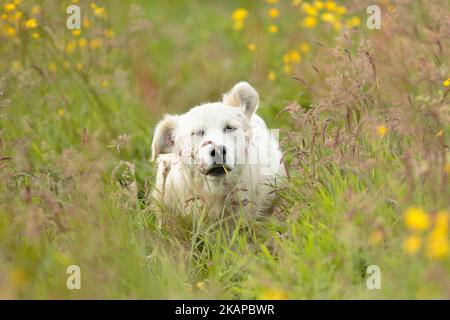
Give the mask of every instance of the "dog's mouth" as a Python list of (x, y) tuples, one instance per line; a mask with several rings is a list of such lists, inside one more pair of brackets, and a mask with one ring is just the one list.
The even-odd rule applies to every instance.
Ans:
[(225, 166), (221, 166), (223, 165), (219, 166), (215, 166), (206, 171), (206, 175), (215, 176), (213, 177), (218, 177), (226, 175), (231, 169)]

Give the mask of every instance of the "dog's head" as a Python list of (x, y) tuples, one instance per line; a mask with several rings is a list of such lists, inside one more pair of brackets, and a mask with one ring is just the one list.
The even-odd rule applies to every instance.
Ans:
[(230, 92), (224, 95), (222, 102), (204, 104), (193, 108), (188, 112), (182, 115), (167, 115), (160, 121), (156, 127), (152, 145), (152, 161), (160, 154), (167, 153), (173, 153), (180, 157), (182, 162), (209, 179), (217, 180), (226, 176), (238, 174), (237, 168), (244, 163), (247, 152), (247, 146), (251, 136), (251, 130), (250, 119), (258, 107), (258, 95), (254, 88), (245, 82), (240, 82), (233, 87)]

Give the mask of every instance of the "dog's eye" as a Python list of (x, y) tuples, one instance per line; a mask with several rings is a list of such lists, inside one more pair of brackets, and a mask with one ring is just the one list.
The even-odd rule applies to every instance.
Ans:
[(229, 125), (228, 125), (224, 128), (224, 132), (230, 131), (234, 131), (238, 128), (233, 127)]
[(192, 136), (196, 135), (199, 136), (203, 136), (205, 132), (203, 129), (199, 129), (201, 130), (197, 130), (191, 133)]

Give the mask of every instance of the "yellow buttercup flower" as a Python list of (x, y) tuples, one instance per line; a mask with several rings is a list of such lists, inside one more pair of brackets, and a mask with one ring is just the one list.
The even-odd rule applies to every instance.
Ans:
[(450, 85), (450, 78), (447, 79), (443, 81), (443, 85), (446, 87), (449, 87)]
[(306, 17), (302, 20), (301, 25), (307, 28), (312, 28), (317, 25), (317, 19), (314, 17)]
[(388, 130), (388, 128), (382, 125), (378, 125), (380, 126), (377, 126), (376, 131), (377, 135), (381, 137), (383, 137), (387, 134)]
[(55, 73), (57, 68), (56, 69), (56, 64), (54, 63), (50, 63), (48, 67), (48, 70), (49, 68), (50, 72)]
[(446, 210), (442, 210), (437, 213), (435, 221), (435, 225), (433, 229), (428, 236), (428, 240), (426, 250), (426, 254), (428, 258), (435, 259), (439, 259), (444, 258), (448, 256), (450, 252), (450, 245), (448, 237), (449, 218), (449, 214)]
[(325, 6), (323, 2), (321, 1), (314, 1), (314, 7), (320, 10), (322, 10)]
[(86, 46), (87, 44), (87, 40), (84, 38), (80, 38), (78, 41), (78, 46), (81, 48)]
[(267, 289), (269, 290), (265, 290), (260, 296), (259, 299), (264, 300), (286, 300), (288, 299), (288, 295), (285, 291), (278, 289)]
[(94, 14), (99, 17), (105, 17), (106, 15), (106, 9), (103, 7), (96, 7), (94, 10)]
[(342, 6), (338, 6), (335, 11), (337, 13), (335, 14), (341, 15), (346, 14), (347, 10), (346, 7)]
[(91, 49), (96, 49), (102, 46), (103, 44), (103, 40), (100, 38), (93, 38), (95, 39), (91, 39), (89, 44)]
[(105, 29), (104, 33), (107, 38), (112, 38), (116, 35), (115, 34), (114, 30), (113, 30), (109, 28), (107, 29)]
[(85, 17), (86, 18), (83, 18), (82, 26), (85, 28), (89, 28), (91, 26), (91, 22), (90, 22), (89, 18)]
[(13, 27), (8, 26), (8, 27), (5, 28), (5, 32), (6, 36), (10, 37), (14, 37), (17, 33), (17, 30)]
[(350, 27), (356, 27), (360, 25), (360, 21), (361, 22), (359, 17), (357, 16), (355, 16), (351, 18), (347, 21), (347, 26)]
[(300, 52), (303, 53), (307, 54), (306, 53), (310, 52), (310, 46), (309, 44), (305, 42), (301, 42), (298, 47)]
[(81, 30), (79, 29), (75, 29), (71, 31), (71, 33), (72, 35), (78, 37), (76, 36), (80, 36), (81, 32)]
[(276, 75), (274, 71), (270, 70), (268, 74), (268, 80), (273, 81), (277, 80), (276, 79)]
[(32, 7), (31, 10), (32, 15), (38, 15), (41, 11), (41, 7), (37, 5), (36, 5)]
[(292, 64), (296, 64), (300, 63), (301, 59), (301, 55), (300, 54), (297, 50), (291, 49), (283, 56), (283, 60), (285, 64), (292, 63)]
[(309, 3), (305, 3), (302, 5), (302, 9), (307, 15), (312, 16), (316, 16), (318, 15), (318, 11), (316, 7), (313, 6)]
[(277, 8), (270, 8), (268, 12), (269, 17), (273, 18), (277, 18), (279, 16), (279, 12)]
[(407, 228), (413, 231), (423, 231), (429, 228), (430, 224), (430, 219), (427, 213), (422, 209), (413, 207), (406, 210), (404, 214), (404, 221)]
[(326, 12), (321, 15), (321, 19), (322, 21), (331, 23), (335, 21), (335, 17), (334, 14)]
[(404, 241), (403, 246), (405, 252), (410, 255), (416, 254), (420, 249), (422, 244), (421, 238), (420, 237), (416, 235), (411, 235), (413, 236), (410, 236)]
[(253, 43), (249, 43), (247, 46), (247, 49), (252, 52), (255, 52), (257, 50), (257, 46)]
[(240, 21), (246, 19), (248, 15), (248, 11), (246, 9), (242, 8), (237, 8), (239, 9), (234, 10), (232, 14), (232, 20), (235, 21)]
[(4, 5), (4, 9), (6, 12), (10, 12), (15, 10), (16, 6), (14, 3), (8, 3)]
[(272, 25), (269, 26), (269, 33), (276, 33), (278, 32), (278, 28), (277, 26), (272, 24)]
[(37, 21), (36, 19), (32, 18), (30, 19), (28, 19), (25, 23), (25, 28), (30, 29), (36, 28), (38, 26)]
[(327, 1), (325, 5), (326, 9), (331, 12), (337, 11), (335, 10), (338, 8), (337, 4), (333, 1)]
[(75, 51), (76, 44), (77, 43), (73, 41), (69, 41), (66, 45), (65, 50), (66, 53), (71, 54)]

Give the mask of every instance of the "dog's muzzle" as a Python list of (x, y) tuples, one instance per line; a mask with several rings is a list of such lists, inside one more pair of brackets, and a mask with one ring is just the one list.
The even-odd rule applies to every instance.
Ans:
[(232, 169), (228, 167), (225, 165), (213, 165), (213, 166), (206, 170), (205, 175), (207, 175), (217, 177), (223, 176), (229, 173)]

